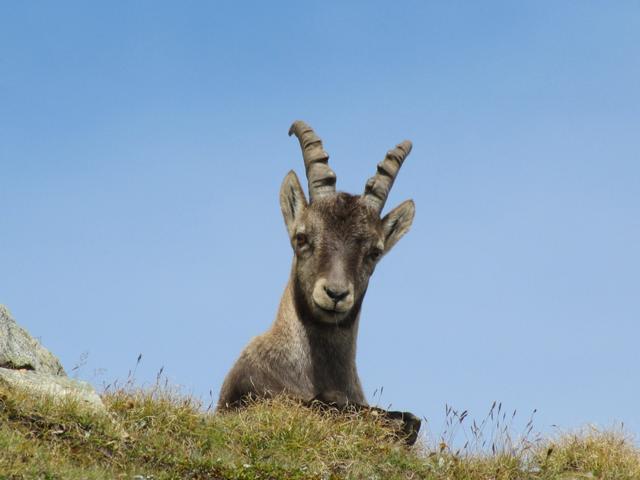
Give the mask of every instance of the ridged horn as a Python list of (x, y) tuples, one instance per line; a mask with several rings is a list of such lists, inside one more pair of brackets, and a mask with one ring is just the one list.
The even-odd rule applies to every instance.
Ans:
[(311, 127), (302, 121), (296, 121), (290, 126), (289, 135), (295, 134), (299, 141), (301, 148), (307, 176), (310, 202), (317, 198), (335, 193), (336, 175), (331, 169), (328, 164), (329, 155), (323, 148), (322, 141), (315, 133)]
[(377, 173), (367, 181), (363, 197), (363, 201), (375, 209), (379, 214), (382, 210), (397, 174), (405, 159), (409, 154), (412, 148), (412, 144), (408, 139), (399, 144), (392, 150), (388, 151), (384, 160), (377, 165)]

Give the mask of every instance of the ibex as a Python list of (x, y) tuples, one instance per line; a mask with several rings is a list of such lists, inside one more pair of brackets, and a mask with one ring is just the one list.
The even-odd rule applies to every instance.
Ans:
[[(371, 276), (378, 262), (410, 228), (415, 210), (413, 200), (406, 200), (382, 218), (381, 213), (397, 173), (412, 147), (410, 141), (404, 141), (387, 153), (385, 159), (378, 164), (376, 174), (368, 180), (361, 196), (336, 191), (336, 176), (328, 164), (329, 155), (324, 151), (322, 141), (306, 123), (297, 120), (290, 128), (289, 135), (295, 134), (301, 146), (308, 181), (309, 203), (294, 171), (287, 173), (280, 190), (280, 205), (294, 254), (290, 277), (283, 294), (275, 321), (267, 332), (252, 339), (243, 351), (223, 383), (217, 409), (239, 408), (248, 397), (264, 397), (282, 393), (310, 402), (315, 400), (340, 406), (351, 405), (368, 408), (356, 367), (356, 341), (362, 302)], [(421, 422), (410, 413), (384, 412), (393, 418), (401, 418), (410, 443), (414, 442)]]

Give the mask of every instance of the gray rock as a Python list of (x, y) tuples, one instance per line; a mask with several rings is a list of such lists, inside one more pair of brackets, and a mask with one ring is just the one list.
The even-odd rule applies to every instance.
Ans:
[(9, 311), (4, 305), (0, 305), (0, 367), (12, 369), (24, 369), (54, 375), (66, 375), (62, 366), (58, 359), (28, 334), (26, 330), (19, 326), (11, 316)]
[(78, 402), (82, 405), (96, 411), (103, 411), (105, 408), (101, 399), (92, 386), (86, 382), (76, 380), (63, 376), (38, 373), (30, 370), (17, 370), (0, 368), (0, 384), (10, 388), (14, 388), (25, 389), (35, 394), (48, 395), (61, 400), (70, 399)]
[(16, 323), (5, 306), (0, 305), (0, 385), (10, 389), (14, 388), (25, 389), (36, 394), (52, 396), (59, 399), (73, 399), (95, 411), (106, 411), (101, 399), (90, 384), (69, 378), (66, 374), (59, 360)]

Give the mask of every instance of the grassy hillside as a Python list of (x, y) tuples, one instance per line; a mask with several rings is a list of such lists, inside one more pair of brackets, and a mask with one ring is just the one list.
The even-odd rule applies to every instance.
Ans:
[[(0, 479), (107, 479), (120, 478), (137, 479), (331, 479), (335, 478), (392, 479), (539, 480), (546, 479), (640, 479), (640, 452), (630, 440), (611, 432), (588, 431), (551, 440), (511, 440), (506, 430), (491, 438), (491, 446), (478, 450), (483, 431), (476, 431), (473, 444), (458, 452), (452, 452), (443, 442), (432, 446), (418, 445), (410, 449), (395, 440), (388, 425), (378, 418), (365, 415), (338, 415), (313, 411), (284, 399), (254, 405), (240, 413), (213, 415), (189, 398), (153, 389), (146, 391), (119, 391), (103, 395), (110, 415), (94, 415), (71, 403), (62, 404), (24, 394), (0, 390)], [(460, 416), (452, 415), (452, 422), (460, 421)]]

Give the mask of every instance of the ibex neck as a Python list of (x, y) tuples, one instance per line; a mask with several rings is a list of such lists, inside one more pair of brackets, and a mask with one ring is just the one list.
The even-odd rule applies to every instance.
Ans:
[(350, 393), (359, 391), (360, 383), (357, 374), (355, 361), (360, 302), (357, 306), (358, 310), (348, 325), (334, 325), (318, 322), (312, 318), (305, 316), (305, 309), (300, 307), (299, 302), (296, 298), (294, 282), (291, 278), (285, 289), (274, 328), (277, 332), (272, 332), (278, 335), (289, 335), (296, 338), (294, 344), (303, 345), (304, 357), (299, 360), (309, 368), (307, 372), (318, 393), (325, 390), (333, 390), (346, 391)]

